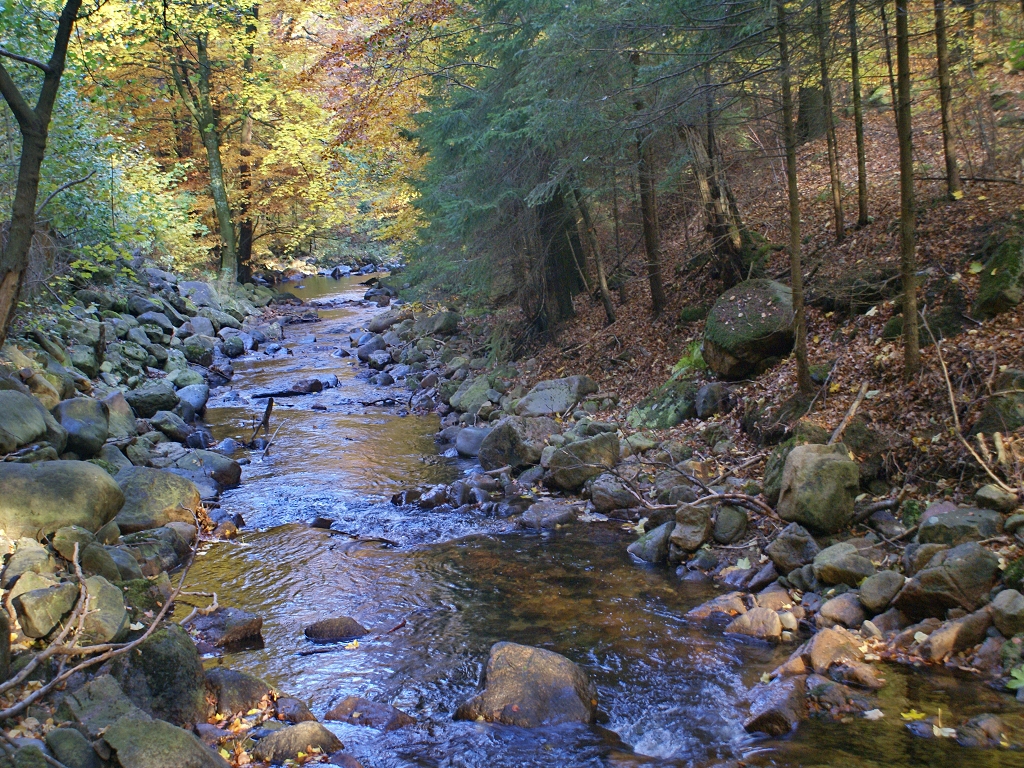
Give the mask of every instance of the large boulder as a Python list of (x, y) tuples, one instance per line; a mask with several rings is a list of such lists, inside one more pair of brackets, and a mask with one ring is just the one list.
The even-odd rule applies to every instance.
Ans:
[(113, 392), (101, 402), (107, 407), (108, 417), (108, 437), (121, 440), (137, 436), (136, 419), (135, 414), (124, 395), (120, 392)]
[(115, 478), (124, 495), (124, 505), (114, 520), (122, 533), (132, 533), (159, 527), (171, 522), (194, 523), (200, 504), (200, 496), (196, 487), (191, 481), (170, 472), (144, 467), (132, 467), (121, 470)]
[(323, 754), (329, 754), (341, 750), (344, 746), (337, 736), (317, 721), (306, 721), (276, 731), (260, 740), (252, 752), (258, 760), (277, 763), (298, 759), (299, 753), (308, 754), (317, 751)]
[(939, 543), (953, 546), (969, 541), (979, 541), (997, 536), (1002, 532), (1003, 524), (1002, 514), (994, 510), (956, 507), (949, 503), (940, 502), (929, 506), (923, 515), (917, 539), (918, 543)]
[(821, 549), (807, 530), (797, 523), (791, 523), (784, 528), (775, 539), (766, 547), (765, 551), (777, 569), (778, 573), (786, 575), (799, 568), (812, 562)]
[(206, 283), (198, 281), (182, 281), (178, 283), (179, 292), (182, 296), (189, 299), (198, 307), (209, 307), (217, 310), (221, 310), (221, 303), (218, 295), (215, 289), (210, 285)]
[(693, 379), (691, 370), (685, 369), (675, 374), (651, 393), (627, 414), (627, 423), (635, 429), (667, 429), (697, 415), (696, 404), (697, 385)]
[(845, 584), (852, 587), (856, 587), (867, 578), (875, 573), (875, 567), (869, 559), (860, 554), (859, 550), (852, 544), (848, 542), (841, 542), (823, 550), (814, 557), (813, 564), (813, 572), (816, 579), (823, 584), (830, 585)]
[(179, 402), (179, 398), (172, 384), (164, 379), (157, 379), (146, 383), (136, 389), (132, 390), (125, 395), (127, 401), (138, 417), (143, 418), (148, 418), (154, 415), (159, 411), (173, 411)]
[(36, 539), (69, 525), (77, 525), (94, 532), (112, 519), (124, 503), (124, 493), (106, 471), (92, 463), (75, 461), (46, 461), (30, 464), (0, 463), (0, 525), (8, 537), (15, 538), (27, 537)]
[(77, 397), (60, 402), (53, 410), (53, 415), (67, 433), (67, 449), (83, 457), (90, 457), (99, 452), (108, 436), (108, 424), (109, 414), (107, 406), (101, 401), (83, 397)]
[(788, 354), (793, 347), (795, 314), (793, 310), (791, 289), (781, 283), (765, 279), (756, 279), (741, 283), (720, 296), (713, 306), (706, 321), (703, 345), (703, 358), (710, 368), (723, 379), (736, 380), (762, 372), (774, 361)]
[(581, 668), (560, 654), (538, 648), (506, 642), (500, 642), (492, 646), (485, 673), (484, 690), (458, 708), (454, 718), (462, 720), (482, 720), (524, 727), (534, 727), (567, 723), (592, 723), (596, 717), (597, 689)]
[(509, 466), (514, 472), (537, 464), (540, 460), (546, 439), (551, 435), (559, 432), (558, 424), (553, 419), (545, 417), (529, 418), (510, 416), (499, 421), (481, 443), (478, 456), (481, 466), (487, 471)]
[(476, 457), (479, 453), (482, 443), (492, 430), (486, 427), (468, 427), (461, 430), (458, 435), (456, 441), (456, 449), (459, 455), (467, 457)]
[(206, 720), (209, 707), (206, 701), (206, 685), (203, 667), (195, 644), (187, 632), (176, 624), (171, 623), (153, 633), (136, 651), (119, 657), (114, 661), (113, 672), (127, 696), (139, 707), (149, 714), (182, 726), (190, 726)]
[(14, 390), (0, 390), (0, 453), (10, 453), (22, 446), (43, 438), (46, 433), (46, 424), (39, 408), (36, 407), (36, 400), (30, 395)]
[(590, 377), (580, 375), (538, 382), (516, 405), (515, 411), (517, 415), (528, 417), (561, 415), (572, 410), (585, 396), (598, 392), (598, 386)]
[(612, 469), (618, 463), (620, 452), (620, 445), (618, 437), (615, 433), (604, 433), (591, 438), (574, 442), (556, 450), (549, 461), (547, 478), (551, 485), (563, 490), (572, 491), (579, 489), (588, 480), (601, 474), (607, 469)]
[(997, 394), (993, 395), (988, 398), (982, 411), (970, 430), (972, 435), (980, 433), (990, 435), (996, 431), (1006, 435), (1024, 425), (1024, 370), (1008, 369), (999, 375), (994, 383), (993, 388)]
[(854, 501), (859, 489), (859, 470), (856, 462), (852, 461), (844, 446), (802, 445), (793, 448), (786, 460), (777, 510), (783, 520), (797, 522), (816, 532), (835, 533), (847, 525), (853, 516)]
[(949, 608), (960, 608), (966, 611), (974, 611), (986, 601), (998, 574), (998, 558), (975, 542), (967, 542), (950, 549), (941, 551), (934, 555), (927, 565), (905, 584), (893, 602), (894, 606), (911, 618), (917, 620), (932, 617), (943, 618)]
[(215, 700), (215, 712), (227, 716), (244, 713), (257, 706), (263, 698), (273, 695), (273, 688), (262, 680), (246, 673), (224, 667), (215, 667), (206, 672), (206, 682)]

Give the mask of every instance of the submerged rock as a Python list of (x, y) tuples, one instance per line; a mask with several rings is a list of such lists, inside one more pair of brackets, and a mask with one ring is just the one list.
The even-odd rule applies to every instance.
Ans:
[(308, 755), (318, 749), (321, 753), (328, 754), (343, 749), (344, 745), (335, 734), (318, 722), (307, 721), (281, 729), (261, 739), (253, 750), (253, 756), (260, 760), (277, 763), (297, 759), (300, 752)]
[(745, 730), (751, 733), (760, 732), (773, 737), (785, 736), (800, 722), (806, 718), (805, 688), (806, 676), (793, 676), (792, 677), (778, 678), (766, 685), (758, 685), (753, 692), (750, 715), (744, 723)]
[(318, 621), (304, 629), (304, 633), (307, 638), (315, 642), (333, 642), (361, 637), (369, 633), (367, 629), (354, 619), (350, 617), (337, 617)]
[(597, 689), (581, 668), (560, 654), (538, 648), (506, 642), (500, 642), (492, 646), (485, 673), (484, 691), (459, 707), (455, 714), (457, 720), (481, 720), (525, 727), (535, 727), (573, 722), (594, 723), (597, 703)]
[(325, 714), (325, 719), (370, 727), (386, 732), (398, 729), (415, 723), (415, 719), (390, 705), (371, 701), (361, 697), (349, 696)]

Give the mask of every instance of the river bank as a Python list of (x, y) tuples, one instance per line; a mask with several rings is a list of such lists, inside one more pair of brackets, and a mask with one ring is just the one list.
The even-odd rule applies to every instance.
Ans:
[[(518, 393), (480, 364), (472, 336), (413, 332), (380, 367), (403, 386), (372, 383), (358, 352), (364, 331), (374, 320), (378, 298), (363, 299), (364, 287), (311, 279), (288, 289), (317, 309), (318, 321), (288, 326), (279, 350), (261, 349), (234, 359), (232, 381), (213, 388), (205, 419), (216, 442), (247, 437), (263, 412), (267, 390), (290, 390), (299, 379), (337, 382), (319, 392), (276, 400), (271, 432), (280, 428), (269, 452), (241, 450), (242, 484), (224, 492), (213, 515), (244, 523), (236, 540), (204, 545), (189, 575), (189, 591), (216, 592), (221, 603), (261, 619), (262, 646), (222, 650), (209, 647), (203, 691), (228, 669), (253, 674), (268, 683), (238, 720), (217, 718), (225, 733), (205, 731), (236, 762), (258, 745), (245, 737), (270, 733), (262, 719), (295, 705), (259, 701), (271, 686), (299, 697), (365, 765), (720, 764), (735, 760), (795, 766), (842, 758), (866, 767), (885, 754), (889, 765), (937, 765), (963, 750), (952, 737), (921, 741), (906, 730), (900, 714), (918, 710), (954, 728), (985, 712), (1000, 714), (1012, 729), (1020, 716), (1011, 697), (970, 682), (964, 674), (884, 667), (887, 684), (873, 701), (882, 721), (841, 713), (850, 723), (808, 720), (786, 741), (769, 747), (743, 731), (751, 691), (795, 650), (797, 641), (775, 645), (724, 633), (721, 620), (706, 625), (685, 614), (724, 591), (703, 574), (726, 579), (747, 550), (718, 549), (713, 567), (681, 571), (642, 564), (627, 553), (640, 518), (666, 513), (636, 506), (596, 511), (594, 493), (562, 503), (562, 488), (550, 496), (539, 472), (508, 489), (499, 473), (466, 483), (482, 470), (471, 456), (459, 457), (455, 424), (479, 424), (483, 402), (491, 402), (499, 426), (505, 406), (515, 410), (529, 388)], [(492, 643), (510, 641), (556, 650), (578, 663), (597, 684), (599, 724), (532, 729), (451, 721), (456, 709), (475, 693)], [(558, 450), (615, 433), (589, 412), (614, 403), (585, 393), (578, 421), (569, 413), (530, 455), (550, 465)], [(324, 719), (349, 695), (392, 705), (416, 718), (417, 724), (389, 732)], [(302, 637), (304, 627), (331, 616), (353, 616), (371, 632), (358, 641), (316, 646)], [(442, 366), (424, 361), (401, 362), (401, 349), (416, 348), (427, 335), (450, 355)], [(460, 389), (467, 395), (483, 372), (489, 381), (476, 410), (445, 412)], [(1014, 765), (1015, 754), (998, 749), (969, 753), (988, 765)], [(458, 386), (434, 400), (429, 369)], [(525, 509), (557, 505), (555, 516), (542, 514), (516, 529)], [(627, 427), (618, 446), (620, 457), (640, 447)], [(421, 497), (412, 504), (394, 505), (391, 496), (415, 488)], [(621, 484), (631, 463), (627, 455), (609, 474)], [(749, 496), (753, 472), (739, 471), (744, 480), (730, 487)], [(562, 466), (564, 477), (587, 468), (578, 456)], [(635, 486), (650, 503), (656, 473)], [(774, 530), (751, 511), (748, 531)], [(454, 441), (437, 449), (431, 437), (440, 430)], [(664, 450), (653, 433), (645, 455)], [(474, 486), (489, 496), (469, 503)], [(409, 375), (418, 379), (417, 392), (409, 392)], [(404, 376), (392, 375), (400, 364), (409, 367)], [(432, 491), (437, 504), (420, 505)]]

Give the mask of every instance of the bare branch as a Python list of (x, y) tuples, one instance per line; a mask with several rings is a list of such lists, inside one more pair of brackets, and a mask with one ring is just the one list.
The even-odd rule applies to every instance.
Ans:
[(60, 186), (49, 195), (37, 209), (35, 215), (38, 218), (44, 208), (58, 195), (67, 189), (82, 183), (90, 179), (97, 171), (93, 170), (85, 177), (79, 179), (66, 182)]
[(33, 66), (48, 74), (51, 71), (48, 65), (38, 60), (9, 51), (0, 46), (0, 56), (16, 61)]

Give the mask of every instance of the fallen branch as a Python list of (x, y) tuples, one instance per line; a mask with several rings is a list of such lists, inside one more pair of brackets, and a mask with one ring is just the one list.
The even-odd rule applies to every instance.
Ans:
[(851, 522), (853, 524), (858, 524), (866, 520), (876, 513), (880, 511), (896, 508), (899, 504), (899, 500), (895, 498), (878, 501), (868, 505), (862, 509), (856, 512)]
[(832, 445), (840, 440), (845, 430), (855, 415), (866, 395), (868, 387), (868, 381), (863, 381), (857, 396), (839, 425), (832, 434), (827, 445)]
[(284, 418), (282, 420), (273, 434), (270, 438), (262, 453), (260, 457), (261, 462), (267, 455), (272, 444), (278, 433), (285, 423)]
[(262, 429), (266, 435), (269, 433), (269, 428), (270, 418), (274, 405), (274, 398), (269, 396), (261, 422), (255, 428), (249, 442), (251, 444)]
[(220, 608), (217, 593), (213, 592), (183, 592), (180, 594), (184, 596), (201, 597), (208, 597), (212, 598), (212, 603), (204, 608), (193, 605), (193, 609), (185, 618), (178, 622), (179, 626), (184, 627), (189, 623), (198, 615), (208, 616)]

